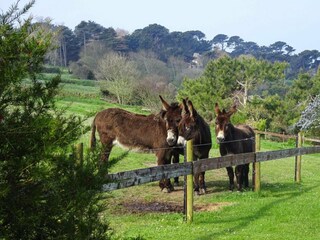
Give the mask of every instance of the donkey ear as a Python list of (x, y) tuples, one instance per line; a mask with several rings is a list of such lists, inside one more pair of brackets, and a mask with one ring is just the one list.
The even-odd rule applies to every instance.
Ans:
[(187, 107), (186, 100), (187, 99), (182, 99), (181, 108), (182, 110), (181, 115), (183, 116), (188, 113), (189, 113), (189, 111)]
[(190, 101), (192, 100), (188, 100), (187, 103), (188, 109), (190, 113), (190, 117), (191, 117), (195, 118), (197, 115), (197, 113), (193, 106), (192, 102)]
[(161, 95), (159, 95), (160, 99), (162, 103), (163, 110), (168, 111), (168, 110), (170, 107), (170, 105), (163, 99)]
[(218, 103), (215, 103), (215, 111), (216, 115), (222, 114), (221, 113), (221, 111), (220, 111)]

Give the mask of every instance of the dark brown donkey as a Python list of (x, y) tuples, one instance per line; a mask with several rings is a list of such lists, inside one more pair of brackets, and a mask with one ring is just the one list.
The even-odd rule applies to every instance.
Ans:
[[(231, 115), (235, 113), (237, 110), (236, 106), (233, 106), (227, 113), (224, 108), (222, 111), (219, 108), (218, 103), (216, 103), (215, 106), (216, 119), (215, 123), (216, 125), (215, 130), (217, 142), (220, 144), (219, 148), (221, 156), (232, 154), (236, 154), (252, 152), (254, 151), (254, 140), (255, 134), (251, 127), (247, 125), (240, 124), (235, 126), (231, 124), (230, 119)], [(236, 176), (237, 184), (237, 189), (241, 192), (243, 185), (247, 188), (249, 185), (249, 181), (248, 177), (249, 171), (249, 164), (243, 164), (235, 167), (235, 173), (232, 167), (227, 167), (227, 170), (229, 178), (229, 189), (232, 190), (234, 189), (234, 175)]]
[[(170, 105), (160, 96), (163, 107), (159, 114), (142, 115), (133, 113), (117, 108), (110, 108), (97, 113), (92, 124), (91, 145), (90, 143), (92, 149), (95, 145), (96, 142), (95, 133), (97, 129), (103, 147), (103, 152), (101, 157), (102, 161), (107, 163), (113, 146), (117, 144), (125, 148), (140, 151), (151, 151), (155, 153), (157, 157), (157, 164), (159, 165), (170, 164), (170, 159), (172, 155), (172, 149), (171, 147), (176, 145), (178, 137), (178, 124), (181, 119), (181, 108), (177, 103), (173, 103)], [(159, 184), (161, 189), (165, 189), (169, 192), (173, 190), (170, 179), (163, 179)]]
[[(183, 109), (181, 114), (182, 118), (179, 124), (179, 132), (178, 145), (184, 145), (187, 140), (193, 140), (193, 152), (194, 154), (193, 159), (196, 160), (208, 158), (212, 143), (211, 138), (211, 134), (209, 125), (205, 121), (197, 112), (194, 108), (192, 102), (188, 100), (183, 99)], [(205, 178), (205, 172), (204, 172), (194, 174), (194, 189), (198, 195), (206, 193)]]

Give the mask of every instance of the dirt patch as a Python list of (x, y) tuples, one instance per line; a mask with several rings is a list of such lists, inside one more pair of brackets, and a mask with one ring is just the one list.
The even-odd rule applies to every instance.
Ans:
[(233, 205), (233, 203), (227, 202), (222, 202), (218, 203), (212, 203), (203, 205), (199, 205), (194, 207), (195, 209), (195, 211), (217, 211), (221, 209), (222, 207), (229, 206)]
[(139, 202), (125, 202), (127, 203), (123, 203), (123, 206), (127, 212), (133, 213), (158, 212), (183, 212), (183, 206), (179, 206), (178, 204), (174, 203), (154, 202), (147, 202), (143, 203)]
[[(180, 205), (176, 203), (170, 202), (124, 202), (126, 203), (122, 203), (122, 205), (124, 212), (129, 213), (144, 213), (157, 212), (166, 213), (171, 212), (182, 213), (184, 212), (183, 205)], [(194, 207), (194, 211), (216, 211), (225, 206), (228, 206), (233, 204), (231, 203), (209, 203), (211, 204), (199, 205), (195, 205)]]

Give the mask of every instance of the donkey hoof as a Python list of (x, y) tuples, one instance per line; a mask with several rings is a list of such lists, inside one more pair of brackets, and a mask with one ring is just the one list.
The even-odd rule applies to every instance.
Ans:
[(169, 193), (171, 191), (167, 188), (163, 188), (161, 191), (164, 193)]
[(163, 188), (161, 191), (164, 193), (170, 193), (175, 190), (174, 189), (173, 187), (165, 187), (167, 188)]
[(206, 189), (202, 188), (201, 188), (199, 192), (201, 196), (202, 195), (205, 195), (206, 193)]

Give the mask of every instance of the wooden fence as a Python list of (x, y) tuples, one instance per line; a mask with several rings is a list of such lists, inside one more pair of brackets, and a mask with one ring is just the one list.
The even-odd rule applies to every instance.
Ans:
[(263, 152), (259, 152), (260, 148), (260, 134), (267, 134), (267, 132), (258, 132), (257, 130), (255, 139), (256, 145), (256, 152), (225, 156), (223, 157), (217, 157), (199, 160), (194, 162), (190, 161), (192, 154), (192, 145), (191, 141), (188, 141), (185, 157), (190, 160), (188, 162), (165, 165), (122, 172), (107, 175), (107, 183), (103, 185), (103, 191), (110, 191), (123, 188), (139, 185), (146, 183), (158, 181), (165, 178), (172, 178), (182, 176), (189, 176), (187, 181), (189, 184), (187, 187), (187, 192), (188, 196), (186, 213), (188, 222), (192, 222), (192, 207), (190, 208), (190, 202), (192, 206), (193, 201), (192, 197), (193, 193), (192, 181), (190, 180), (194, 174), (199, 172), (239, 165), (247, 163), (253, 163), (253, 185), (255, 191), (260, 191), (260, 163), (265, 161), (281, 159), (296, 156), (295, 171), (295, 181), (300, 182), (301, 178), (301, 155), (320, 153), (320, 146), (302, 147), (302, 143), (303, 135), (301, 134), (288, 136), (280, 134), (272, 134), (275, 136), (289, 138), (296, 138), (297, 144), (295, 148)]
[(217, 157), (199, 160), (194, 162), (180, 163), (165, 165), (122, 172), (107, 175), (107, 183), (103, 185), (103, 191), (108, 191), (139, 185), (146, 183), (158, 181), (164, 178), (170, 178), (187, 175), (210, 170), (217, 169), (248, 163), (256, 163), (290, 157), (316, 153), (320, 153), (320, 146), (306, 147), (297, 146), (296, 148), (264, 152), (258, 152), (260, 144), (257, 139), (261, 140), (259, 132), (256, 136), (256, 152), (225, 156), (223, 157)]

